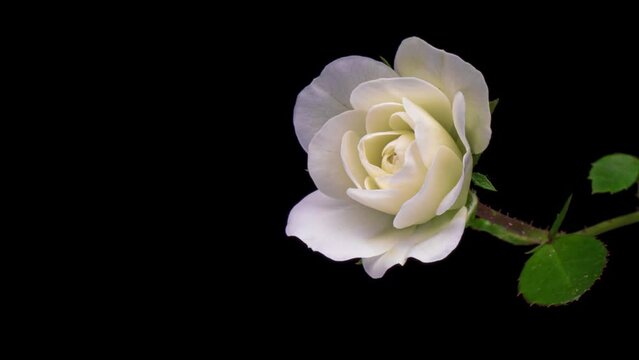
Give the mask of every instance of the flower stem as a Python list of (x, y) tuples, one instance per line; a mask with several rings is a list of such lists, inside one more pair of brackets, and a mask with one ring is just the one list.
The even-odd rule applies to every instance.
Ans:
[[(477, 202), (475, 197), (472, 207), (476, 207), (475, 216), (471, 216), (466, 225), (475, 230), (486, 232), (502, 240), (515, 245), (538, 245), (543, 244), (549, 241), (549, 231), (538, 228), (492, 209), (484, 204)], [(584, 235), (596, 236), (621, 227), (637, 223), (639, 223), (639, 210), (632, 213), (620, 216), (607, 220), (574, 233)]]
[(468, 221), (467, 226), (479, 231), (487, 232), (500, 239), (515, 245), (537, 245), (542, 244), (548, 241), (548, 231), (537, 228), (529, 224), (501, 213), (481, 203), (477, 204), (476, 217)]
[(590, 235), (595, 236), (618, 228), (636, 223), (639, 223), (639, 211), (637, 211), (632, 213), (620, 216), (610, 219), (589, 227), (581, 231), (575, 233), (575, 234)]

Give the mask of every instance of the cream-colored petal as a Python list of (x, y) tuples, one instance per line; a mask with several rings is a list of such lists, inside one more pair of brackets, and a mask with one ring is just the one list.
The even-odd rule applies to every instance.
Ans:
[(402, 132), (392, 131), (387, 132), (382, 132), (364, 135), (358, 145), (358, 151), (361, 163), (371, 177), (376, 178), (376, 177), (385, 175), (388, 173), (381, 169), (382, 151), (387, 144), (403, 134)]
[(366, 118), (366, 130), (369, 134), (377, 132), (383, 132), (393, 130), (389, 125), (389, 119), (394, 113), (403, 111), (403, 105), (399, 103), (391, 102), (385, 103), (377, 104), (371, 107), (368, 111)]
[(458, 156), (446, 146), (440, 146), (436, 153), (433, 161), (427, 172), (425, 180), (420, 190), (410, 199), (403, 204), (396, 216), (394, 220), (394, 226), (399, 229), (425, 223), (435, 217), (437, 208), (446, 194), (455, 186), (462, 173), (462, 163)]
[(482, 74), (470, 64), (453, 54), (448, 53), (432, 46), (417, 37), (412, 37), (402, 41), (395, 58), (395, 68), (401, 76), (417, 77), (431, 83), (442, 91), (452, 102), (456, 92), (462, 92), (466, 96), (467, 110), (466, 130), (473, 153), (481, 153), (487, 147), (491, 137), (491, 115), (489, 109), (488, 87)]
[(427, 169), (423, 162), (419, 153), (419, 149), (416, 143), (412, 141), (405, 153), (403, 166), (397, 173), (379, 176), (375, 179), (381, 188), (386, 189), (393, 189), (400, 190), (404, 198), (403, 201), (407, 200), (417, 193), (425, 180)]
[(408, 115), (415, 123), (415, 133), (416, 141), (419, 147), (421, 157), (427, 167), (429, 167), (434, 158), (436, 152), (439, 147), (444, 146), (448, 148), (456, 154), (461, 159), (462, 155), (450, 134), (427, 112), (408, 98), (403, 98), (404, 107)]
[(350, 200), (346, 201), (330, 198), (316, 190), (297, 204), (291, 211), (285, 233), (289, 236), (296, 236), (311, 248), (334, 260), (341, 261), (354, 258), (371, 257), (384, 253), (405, 236), (406, 231), (399, 231), (392, 226), (392, 216), (364, 207)]
[(390, 117), (389, 124), (392, 130), (406, 130), (406, 131), (414, 129), (415, 125), (414, 121), (412, 119), (406, 112), (402, 111), (403, 112), (396, 112)]
[(331, 118), (320, 130), (311, 141), (309, 145), (308, 158), (308, 168), (310, 175), (318, 189), (326, 195), (336, 198), (347, 199), (346, 190), (354, 186), (353, 182), (349, 177), (344, 168), (341, 155), (342, 139), (345, 133), (349, 131), (353, 131), (360, 136), (365, 133), (365, 117), (366, 113), (362, 111), (351, 110)]
[(466, 107), (463, 93), (459, 92), (454, 96), (453, 107), (453, 117), (458, 136), (461, 140), (465, 148), (465, 152), (463, 158), (463, 172), (461, 176), (453, 189), (446, 195), (437, 209), (437, 215), (440, 215), (449, 210), (454, 209), (458, 209), (466, 204), (472, 174), (473, 160), (469, 143), (466, 137), (465, 126), (465, 113)]
[(406, 152), (404, 165), (401, 170), (394, 174), (383, 175), (375, 178), (376, 182), (382, 189), (366, 190), (370, 188), (365, 186), (365, 189), (349, 189), (347, 193), (352, 199), (364, 205), (383, 212), (394, 215), (398, 213), (402, 205), (419, 191), (424, 181), (426, 174), (426, 169), (420, 157), (417, 145), (413, 142)]
[(374, 106), (381, 103), (392, 102), (401, 103), (403, 98), (407, 98), (425, 109), (430, 114), (441, 123), (444, 128), (448, 130), (453, 130), (453, 125), (451, 111), (451, 101), (435, 86), (423, 80), (416, 78), (405, 77), (403, 78), (396, 78), (372, 80), (361, 84), (352, 91), (351, 98), (351, 103), (354, 109), (361, 110), (368, 110)]
[[(466, 225), (467, 215), (467, 208), (463, 207), (456, 211), (450, 211), (430, 221), (435, 222), (442, 218), (440, 224), (434, 224), (430, 226), (441, 228), (427, 240), (419, 243), (411, 249), (409, 256), (425, 263), (435, 262), (443, 259), (449, 255), (457, 246), (463, 234)], [(453, 218), (449, 220), (447, 216), (454, 214)]]
[(364, 188), (365, 184), (365, 180), (368, 174), (360, 162), (358, 150), (358, 144), (360, 139), (360, 135), (354, 131), (348, 130), (342, 138), (341, 149), (341, 157), (344, 168), (349, 177), (358, 188)]
[(412, 231), (411, 235), (400, 241), (392, 248), (383, 254), (370, 258), (362, 259), (365, 270), (372, 278), (381, 278), (389, 268), (397, 264), (404, 265), (408, 257), (414, 258), (426, 263), (437, 261), (442, 259), (449, 255), (457, 246), (462, 236), (465, 226), (467, 213), (466, 208), (462, 208), (456, 212), (449, 212), (426, 223), (418, 226), (405, 229), (407, 231)]
[(314, 79), (312, 83), (300, 92), (297, 98), (294, 111), (294, 124), (296, 134), (303, 148), (308, 151), (308, 146), (311, 140), (323, 125), (331, 118), (352, 108), (350, 104), (350, 96), (353, 89), (360, 84), (367, 81), (382, 78), (396, 77), (397, 75), (394, 70), (382, 63), (369, 58), (358, 56), (350, 56), (335, 60), (326, 66), (318, 78)]
[(392, 131), (380, 132), (366, 135), (361, 138), (358, 148), (361, 157), (362, 156), (372, 164), (379, 167), (381, 164), (383, 149), (388, 143), (396, 139), (403, 134), (402, 132)]
[(373, 177), (369, 176), (367, 176), (364, 183), (364, 188), (368, 190), (375, 190), (379, 189), (379, 187)]
[(406, 132), (394, 140), (386, 144), (382, 152), (381, 168), (385, 171), (393, 174), (399, 171), (403, 166), (405, 162), (405, 156), (408, 149), (411, 144), (414, 144), (415, 137), (413, 132)]
[(405, 200), (405, 198), (400, 190), (394, 189), (386, 189), (372, 190), (351, 188), (346, 191), (348, 196), (355, 201), (365, 206), (390, 215), (394, 215), (398, 212)]

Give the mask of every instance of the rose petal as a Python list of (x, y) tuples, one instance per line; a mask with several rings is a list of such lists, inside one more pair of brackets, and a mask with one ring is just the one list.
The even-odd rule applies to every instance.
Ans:
[(375, 179), (381, 188), (388, 189), (396, 189), (401, 190), (408, 196), (406, 200), (414, 195), (419, 190), (425, 179), (427, 169), (420, 155), (418, 146), (416, 142), (412, 142), (408, 147), (405, 156), (404, 163), (401, 169), (394, 174), (391, 174), (379, 176)]
[(404, 230), (413, 230), (414, 232), (408, 237), (397, 242), (395, 246), (383, 254), (378, 256), (363, 259), (363, 265), (367, 273), (373, 278), (381, 278), (389, 268), (397, 264), (404, 265), (408, 257), (412, 257), (426, 263), (438, 261), (449, 255), (457, 246), (462, 236), (465, 227), (467, 212), (467, 208), (462, 208), (456, 212), (449, 212), (443, 215), (433, 219), (427, 223)]
[(375, 166), (380, 167), (382, 158), (382, 152), (385, 146), (390, 142), (404, 134), (398, 131), (389, 131), (387, 132), (379, 132), (365, 135), (359, 142), (358, 149), (362, 163), (367, 162)]
[(413, 120), (406, 112), (402, 111), (403, 112), (398, 112), (393, 114), (390, 118), (389, 123), (391, 130), (414, 130), (415, 124)]
[(353, 189), (347, 190), (348, 196), (364, 205), (383, 212), (393, 215), (397, 214), (403, 203), (416, 194), (424, 180), (426, 172), (426, 169), (419, 155), (419, 151), (414, 141), (408, 148), (406, 152), (404, 166), (395, 174), (377, 177), (377, 183), (384, 188), (379, 190)]
[(372, 190), (351, 188), (347, 190), (347, 195), (352, 199), (365, 206), (393, 216), (398, 212), (406, 198), (403, 196), (401, 191), (397, 189), (384, 189)]
[(411, 198), (402, 205), (394, 220), (394, 227), (401, 229), (420, 224), (425, 223), (435, 217), (437, 208), (447, 193), (454, 187), (462, 173), (462, 163), (458, 156), (446, 146), (441, 146), (437, 151), (434, 159), (426, 175), (426, 178), (420, 190)]
[(308, 145), (319, 129), (331, 118), (343, 112), (351, 109), (350, 96), (353, 89), (363, 82), (375, 79), (393, 77), (397, 76), (394, 70), (382, 63), (369, 58), (358, 56), (350, 56), (335, 60), (326, 66), (318, 78), (314, 79), (312, 83), (300, 92), (297, 98), (294, 111), (294, 121), (295, 131), (299, 141), (303, 148), (308, 152)]
[(456, 209), (465, 205), (467, 200), (468, 192), (472, 175), (473, 160), (469, 143), (466, 137), (465, 129), (465, 113), (466, 107), (463, 93), (459, 92), (454, 96), (453, 107), (453, 115), (455, 127), (460, 138), (466, 150), (463, 159), (463, 167), (464, 171), (453, 189), (446, 195), (437, 209), (437, 216), (451, 209)]
[(435, 156), (437, 149), (441, 146), (447, 147), (461, 158), (461, 153), (450, 134), (427, 112), (422, 108), (407, 98), (403, 98), (404, 107), (410, 118), (414, 121), (416, 142), (419, 146), (420, 154), (425, 165), (429, 167)]
[[(467, 208), (463, 207), (456, 212), (450, 211), (440, 217), (444, 217), (448, 214), (455, 214), (452, 220), (442, 219), (442, 229), (426, 241), (418, 243), (411, 251), (409, 256), (425, 263), (435, 262), (445, 258), (457, 247), (465, 229), (467, 217)], [(437, 219), (433, 219), (433, 223)]]
[(403, 98), (407, 98), (423, 108), (442, 124), (445, 129), (449, 130), (453, 130), (453, 125), (451, 113), (451, 102), (444, 93), (433, 85), (423, 80), (415, 78), (406, 77), (402, 78), (396, 78), (372, 80), (361, 84), (354, 89), (351, 95), (351, 103), (354, 109), (361, 110), (368, 110), (377, 104), (388, 102), (394, 102), (401, 103)]
[(374, 178), (379, 176), (383, 176), (388, 173), (381, 168), (382, 151), (385, 146), (391, 141), (402, 135), (402, 132), (392, 131), (387, 132), (382, 132), (365, 135), (360, 141), (358, 145), (358, 151), (361, 164), (366, 170), (368, 174)]
[(343, 136), (341, 144), (341, 157), (345, 171), (349, 177), (358, 188), (364, 188), (365, 184), (365, 180), (368, 174), (360, 161), (358, 150), (358, 146), (360, 138), (359, 134), (353, 131), (349, 130)]
[(389, 124), (389, 120), (394, 113), (403, 111), (403, 105), (399, 103), (392, 102), (390, 103), (383, 103), (372, 106), (368, 111), (366, 118), (366, 129), (367, 133), (371, 134), (371, 133), (388, 131), (392, 130)]
[(347, 198), (346, 194), (346, 190), (354, 185), (345, 170), (343, 166), (341, 155), (341, 148), (342, 138), (346, 132), (350, 130), (361, 136), (365, 133), (365, 111), (350, 110), (334, 117), (327, 122), (313, 138), (309, 145), (308, 158), (308, 168), (310, 175), (318, 189), (325, 194), (331, 197), (338, 198)]
[(288, 236), (296, 236), (311, 248), (334, 260), (340, 261), (355, 258), (376, 256), (385, 252), (407, 235), (411, 231), (398, 231), (392, 227), (392, 216), (364, 207), (352, 201), (337, 200), (326, 196), (319, 191), (315, 191), (306, 197), (293, 208), (289, 216), (286, 232)]
[(452, 101), (457, 91), (465, 94), (467, 105), (467, 114), (466, 128), (473, 153), (481, 153), (487, 147), (491, 137), (491, 117), (489, 106), (488, 88), (482, 74), (470, 64), (464, 61), (456, 55), (445, 52), (430, 45), (418, 37), (412, 37), (402, 41), (395, 58), (395, 67), (401, 76), (416, 77), (427, 81), (440, 89)]

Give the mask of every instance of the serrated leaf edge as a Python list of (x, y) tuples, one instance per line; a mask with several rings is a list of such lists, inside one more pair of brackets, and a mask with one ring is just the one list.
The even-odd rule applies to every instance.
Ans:
[[(601, 278), (605, 272), (608, 262), (609, 252), (607, 247), (605, 243), (598, 239), (599, 238), (593, 237), (602, 244), (606, 252), (602, 269), (601, 275), (594, 280), (592, 285), (582, 293), (576, 297), (572, 299), (568, 300), (564, 302), (552, 304), (542, 304), (531, 301), (521, 292), (520, 284), (521, 282), (521, 272), (517, 281), (518, 282), (517, 289), (518, 293), (517, 296), (521, 296), (528, 305), (533, 306), (537, 306), (549, 308), (554, 307), (564, 306), (576, 301), (577, 301), (584, 295), (594, 287)], [(539, 248), (553, 244), (542, 244), (536, 248)], [(569, 233), (565, 235), (570, 235)]]

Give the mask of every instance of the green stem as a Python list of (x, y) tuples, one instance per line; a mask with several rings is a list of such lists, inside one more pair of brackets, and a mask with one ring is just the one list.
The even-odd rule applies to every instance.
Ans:
[(614, 230), (618, 228), (636, 223), (639, 223), (639, 211), (637, 211), (632, 213), (613, 218), (594, 225), (576, 233), (577, 234), (590, 235), (594, 236), (602, 234), (606, 232)]
[(476, 230), (486, 232), (502, 240), (515, 245), (537, 245), (542, 244), (548, 241), (548, 231), (540, 229), (514, 218), (508, 216), (490, 208), (482, 203), (478, 203), (476, 213), (476, 217), (468, 221), (467, 226)]

